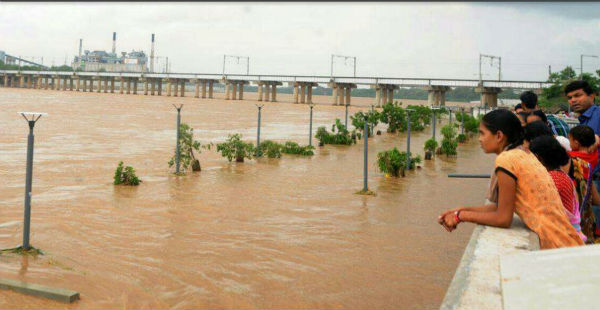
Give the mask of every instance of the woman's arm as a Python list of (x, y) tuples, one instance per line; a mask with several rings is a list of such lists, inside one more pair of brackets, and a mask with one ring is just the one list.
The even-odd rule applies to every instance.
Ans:
[[(485, 225), (507, 228), (511, 226), (515, 206), (516, 194), (516, 180), (501, 170), (497, 171), (499, 194), (499, 200), (497, 208), (489, 208), (488, 210), (479, 212), (468, 210), (461, 210), (460, 215), (460, 220)], [(449, 227), (456, 227), (456, 222), (454, 219), (454, 214), (446, 214), (443, 218), (445, 224)]]

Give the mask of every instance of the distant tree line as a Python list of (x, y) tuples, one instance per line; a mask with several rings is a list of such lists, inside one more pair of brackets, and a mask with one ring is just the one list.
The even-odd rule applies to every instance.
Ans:
[[(543, 89), (542, 94), (539, 99), (540, 106), (551, 112), (555, 112), (560, 110), (567, 111), (568, 107), (568, 103), (564, 91), (564, 87), (572, 81), (580, 79), (572, 67), (568, 66), (560, 72), (552, 73), (547, 80), (554, 85)], [(582, 74), (581, 79), (588, 82), (597, 95), (600, 88), (600, 70), (596, 70), (595, 74), (587, 73)]]

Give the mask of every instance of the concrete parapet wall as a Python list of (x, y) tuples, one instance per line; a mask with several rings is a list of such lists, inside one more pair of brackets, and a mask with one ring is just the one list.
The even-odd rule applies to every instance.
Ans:
[(519, 217), (515, 213), (511, 227), (507, 229), (479, 225), (475, 228), (443, 301), (439, 309), (503, 309), (501, 284), (500, 279), (500, 257), (505, 255), (523, 253), (539, 250), (539, 237), (526, 227)]

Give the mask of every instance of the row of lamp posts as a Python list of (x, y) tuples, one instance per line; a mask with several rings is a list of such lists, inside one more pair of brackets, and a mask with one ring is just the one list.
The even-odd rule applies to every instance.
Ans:
[[(27, 151), (26, 182), (25, 188), (24, 209), (23, 242), (22, 246), (24, 250), (29, 250), (31, 246), (29, 240), (30, 228), (31, 201), (33, 162), (34, 138), (33, 131), (35, 124), (41, 117), (48, 114), (37, 112), (17, 112), (23, 116), (28, 123), (29, 129)], [(368, 129), (368, 116), (365, 114), (364, 125), (364, 183), (363, 189), (365, 193), (368, 189), (368, 185), (367, 181), (368, 177)], [(176, 173), (180, 172), (180, 135), (181, 113), (182, 105), (178, 106), (172, 105), (177, 109), (176, 150)], [(411, 109), (406, 109), (407, 115), (407, 156), (406, 169), (409, 169), (411, 161), (410, 154), (410, 137), (411, 133), (410, 122), (410, 112), (415, 111)], [(257, 156), (261, 156), (260, 147), (261, 110), (264, 105), (256, 105), (258, 109), (257, 140)], [(314, 104), (310, 104), (309, 146), (312, 146), (312, 134), (313, 112)], [(433, 116), (433, 139), (435, 140), (436, 115), (434, 111)], [(348, 103), (345, 106), (345, 125), (347, 129), (348, 113)], [(464, 135), (464, 117), (461, 117), (462, 120), (461, 131)], [(450, 124), (452, 121), (452, 111), (450, 111)], [(374, 111), (374, 106), (371, 104), (371, 111)], [(464, 108), (461, 108), (461, 113), (464, 113)]]

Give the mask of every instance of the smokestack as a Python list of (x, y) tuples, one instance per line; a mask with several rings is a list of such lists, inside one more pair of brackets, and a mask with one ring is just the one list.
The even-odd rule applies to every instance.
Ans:
[(152, 33), (151, 40), (151, 46), (150, 63), (150, 72), (154, 72), (154, 47), (155, 35), (156, 34)]
[(113, 38), (112, 53), (115, 54), (116, 52), (116, 32), (113, 32)]
[(79, 62), (81, 62), (82, 50), (82, 39), (80, 39), (79, 46), (79, 51), (78, 55), (79, 59)]

